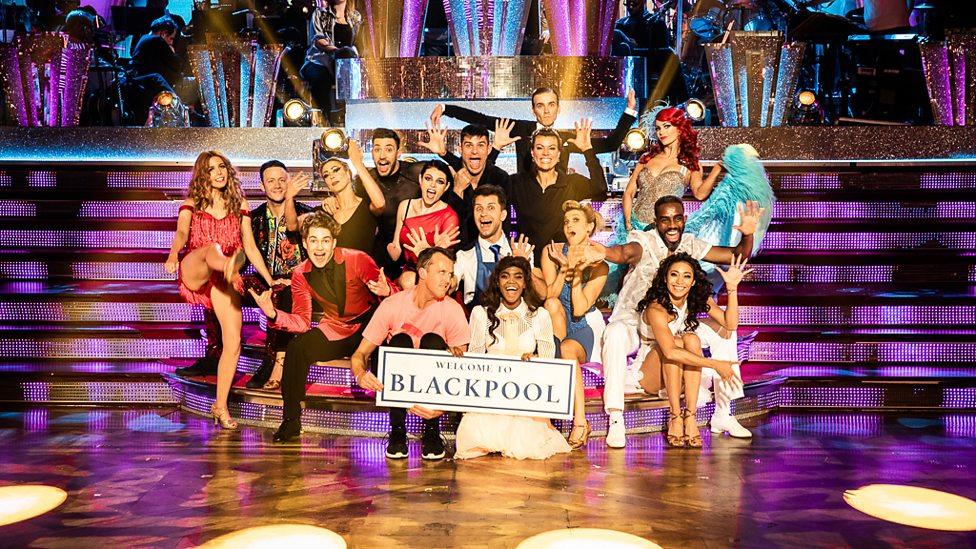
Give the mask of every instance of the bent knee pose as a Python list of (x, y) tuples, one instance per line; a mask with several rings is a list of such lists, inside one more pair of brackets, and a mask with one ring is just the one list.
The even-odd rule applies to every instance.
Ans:
[(602, 262), (588, 267), (587, 254), (590, 237), (603, 226), (603, 220), (589, 205), (570, 200), (563, 203), (564, 219), (563, 228), (567, 243), (547, 245), (542, 261), (542, 269), (547, 288), (546, 307), (552, 317), (555, 337), (561, 340), (560, 351), (562, 358), (571, 359), (577, 361), (577, 386), (574, 405), (574, 426), (570, 438), (570, 444), (575, 448), (585, 445), (591, 429), (585, 418), (585, 397), (580, 365), (591, 360), (596, 344), (600, 341), (605, 325), (602, 313), (594, 306), (606, 280), (607, 265)]
[[(201, 305), (214, 311), (220, 324), (223, 347), (218, 364), (216, 400), (211, 410), (215, 420), (224, 428), (233, 429), (237, 426), (227, 411), (227, 400), (241, 350), (242, 317), (239, 292), (236, 288), (240, 283), (239, 271), (246, 257), (269, 286), (274, 282), (254, 241), (247, 204), (234, 168), (226, 157), (214, 150), (199, 154), (195, 163), (187, 200), (180, 208), (176, 233), (165, 266), (168, 272), (178, 272), (179, 292), (188, 303)], [(185, 245), (189, 252), (179, 261), (179, 254)]]
[[(736, 288), (743, 276), (744, 259), (734, 258), (728, 270), (721, 273), (730, 291), (726, 310), (722, 311), (711, 296), (711, 285), (696, 259), (685, 253), (677, 253), (663, 260), (650, 287), (636, 308), (642, 313), (639, 329), (641, 348), (638, 357), (643, 375), (641, 384), (645, 391), (656, 393), (664, 382), (669, 404), (669, 415), (667, 441), (670, 446), (701, 447), (701, 439), (695, 415), (702, 368), (712, 368), (720, 374), (724, 382), (739, 386), (741, 382), (733, 368), (734, 362), (703, 358), (700, 340), (694, 332), (699, 326), (698, 316), (706, 312), (710, 319), (726, 330), (736, 330), (738, 320)], [(682, 394), (685, 408), (681, 408)]]

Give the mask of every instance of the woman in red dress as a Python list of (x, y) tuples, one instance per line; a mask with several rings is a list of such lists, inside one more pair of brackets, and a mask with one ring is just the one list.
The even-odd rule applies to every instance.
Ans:
[(439, 160), (430, 160), (423, 165), (420, 174), (420, 198), (403, 200), (399, 204), (397, 214), (397, 226), (394, 233), (399, 239), (388, 245), (388, 251), (392, 259), (397, 262), (403, 254), (406, 265), (403, 273), (398, 280), (400, 287), (406, 289), (415, 285), (417, 254), (428, 246), (451, 248), (457, 245), (460, 232), (458, 215), (441, 198), (453, 186), (453, 177), (447, 164)]
[[(176, 233), (165, 266), (169, 273), (178, 272), (179, 292), (188, 303), (201, 305), (214, 311), (221, 326), (223, 350), (218, 362), (217, 392), (212, 411), (215, 423), (226, 429), (235, 429), (237, 425), (227, 412), (227, 400), (241, 350), (241, 332), (242, 326), (240, 270), (244, 264), (246, 255), (260, 275), (270, 286), (273, 280), (254, 241), (247, 203), (235, 170), (228, 159), (219, 152), (207, 151), (199, 155), (194, 166), (187, 199), (179, 209)], [(180, 261), (179, 255), (185, 246), (188, 251)]]

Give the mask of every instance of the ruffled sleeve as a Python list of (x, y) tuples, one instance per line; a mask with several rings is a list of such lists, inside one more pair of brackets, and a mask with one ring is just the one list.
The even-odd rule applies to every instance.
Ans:
[(471, 335), (468, 352), (477, 353), (484, 353), (487, 351), (488, 329), (488, 321), (486, 312), (483, 306), (476, 306), (471, 312), (469, 323), (469, 327)]

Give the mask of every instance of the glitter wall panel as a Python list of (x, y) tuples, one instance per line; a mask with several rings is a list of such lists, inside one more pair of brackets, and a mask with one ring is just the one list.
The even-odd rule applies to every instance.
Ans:
[(341, 59), (338, 63), (337, 96), (346, 101), (368, 100), (445, 99), (528, 98), (536, 88), (546, 86), (559, 88), (561, 97), (624, 97), (628, 83), (627, 77), (642, 60), (634, 58), (541, 56), (520, 56), (516, 57), (435, 57), (389, 59)]
[(527, 0), (442, 0), (445, 6), (456, 55), (461, 57), (474, 56), (497, 56), (512, 57), (520, 52), (531, 1)]
[(723, 126), (769, 127), (783, 125), (788, 106), (792, 103), (805, 47), (804, 43), (785, 43), (783, 36), (780, 32), (735, 32), (730, 33), (729, 41), (722, 43), (705, 44), (720, 119)]
[(613, 27), (617, 14), (617, 0), (541, 0), (549, 25), (550, 37), (554, 54), (562, 56), (604, 56), (609, 54)]
[(7, 100), (17, 124), (21, 126), (42, 127), (78, 126), (84, 92), (87, 81), (91, 50), (88, 46), (69, 41), (66, 33), (32, 33), (17, 37), (13, 44), (0, 46), (0, 72)]
[(971, 31), (948, 31), (945, 42), (920, 44), (921, 58), (934, 119), (940, 124), (948, 126), (954, 125), (959, 126), (976, 124), (976, 34)]

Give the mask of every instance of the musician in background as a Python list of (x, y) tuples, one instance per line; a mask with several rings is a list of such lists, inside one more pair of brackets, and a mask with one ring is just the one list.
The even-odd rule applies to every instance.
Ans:
[(864, 0), (863, 4), (864, 10), (864, 20), (871, 33), (885, 34), (908, 33), (912, 32), (909, 17), (916, 0)]

